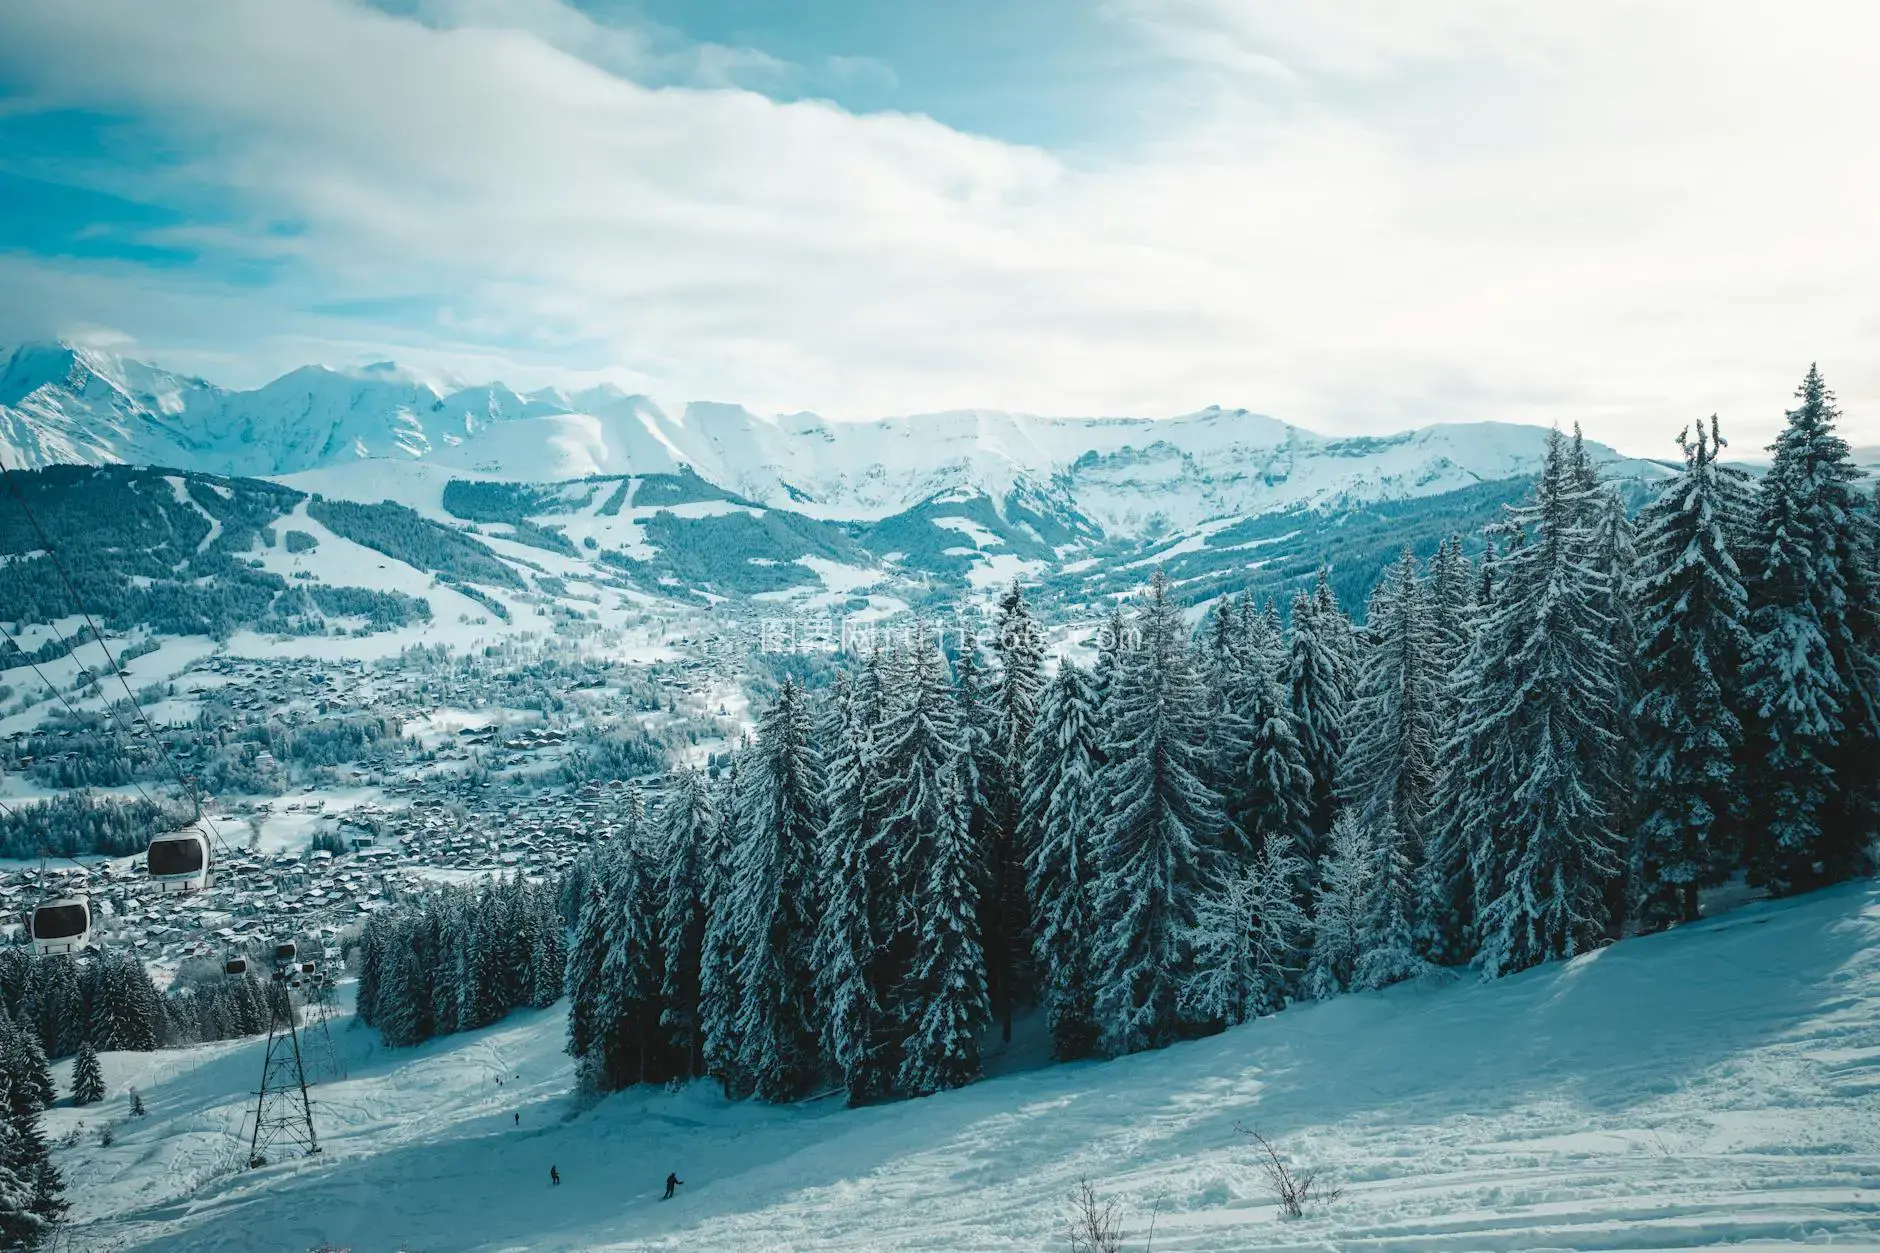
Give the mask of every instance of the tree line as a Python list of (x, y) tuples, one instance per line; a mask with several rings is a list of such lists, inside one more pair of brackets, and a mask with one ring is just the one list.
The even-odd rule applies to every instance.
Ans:
[(566, 936), (553, 885), (527, 883), (519, 872), (510, 879), (441, 889), (372, 914), (363, 930), (353, 964), (359, 975), (356, 1001), (359, 1020), (378, 1029), (387, 1047), (413, 1045), (434, 1037), (489, 1025), (517, 1008), (550, 1006), (560, 997), (567, 950)]
[(841, 670), (820, 698), (787, 677), (748, 745), (714, 779), (676, 771), (657, 810), (596, 850), (581, 876), (568, 968), (569, 1050), (597, 1089), (709, 1074), (730, 1094), (791, 1101), (835, 1082), (855, 1104), (955, 1087), (977, 1078), (988, 1028), (1009, 1036), (1015, 1005), (1042, 1006), (1059, 1059), (1126, 1054), (1214, 1031), (1297, 1000), (1392, 984), (1435, 966), (1473, 966), (1489, 979), (1697, 917), (1700, 891), (1738, 874), (1777, 895), (1808, 890), (1870, 871), (1880, 799), (1880, 503), (1860, 492), (1831, 395), (1811, 368), (1759, 482), (1725, 465), (1716, 420), (1680, 437), (1682, 465), (1636, 518), (1578, 440), (1555, 434), (1531, 495), (1489, 528), (1479, 562), (1452, 536), (1424, 563), (1407, 551), (1382, 574), (1360, 626), (1344, 613), (1326, 578), (1294, 598), (1288, 619), (1245, 594), (1216, 601), (1197, 634), (1164, 577), (1098, 632), (1095, 665), (1046, 667), (1041, 637), (1016, 584), (1001, 600), (989, 657), (968, 627), (950, 656), (923, 635)]

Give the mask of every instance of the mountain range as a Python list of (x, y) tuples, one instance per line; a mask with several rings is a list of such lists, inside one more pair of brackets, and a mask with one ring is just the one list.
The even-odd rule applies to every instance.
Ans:
[[(1074, 532), (1138, 540), (1220, 519), (1433, 496), (1533, 473), (1548, 435), (1539, 427), (1492, 423), (1436, 425), (1382, 437), (1334, 438), (1242, 409), (1212, 407), (1177, 417), (1048, 417), (980, 409), (840, 423), (809, 413), (763, 416), (731, 403), (693, 402), (676, 415), (615, 387), (519, 393), (503, 384), (444, 387), (388, 362), (351, 370), (306, 366), (252, 391), (231, 390), (101, 350), (64, 343), (31, 343), (12, 350), (0, 371), (0, 452), (11, 466), (134, 464), (243, 477), (276, 477), (376, 460), (428, 463), (465, 479), (549, 483), (604, 476), (692, 473), (748, 501), (825, 521), (878, 523), (934, 501), (987, 499), (998, 513), (1060, 517)], [(1663, 468), (1595, 446), (1594, 455), (1621, 478), (1655, 478)]]

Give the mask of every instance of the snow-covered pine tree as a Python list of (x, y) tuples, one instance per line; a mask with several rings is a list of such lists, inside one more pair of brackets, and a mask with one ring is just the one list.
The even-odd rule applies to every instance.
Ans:
[(985, 932), (990, 999), (1004, 1039), (1010, 1041), (1014, 1002), (1031, 991), (1038, 975), (1031, 965), (1029, 925), (1032, 909), (1027, 893), (1028, 865), (1034, 834), (1023, 803), (1028, 791), (1029, 744), (1043, 687), (1044, 636), (1026, 601), (1021, 583), (1016, 577), (998, 602), (993, 648), (1000, 667), (991, 698), (995, 708), (993, 754), (998, 770), (990, 789), (996, 846), (993, 867), (998, 903), (998, 936)]
[(1218, 798), (1205, 784), (1206, 690), (1196, 670), (1180, 606), (1171, 598), (1166, 577), (1158, 569), (1135, 625), (1140, 642), (1124, 654), (1107, 704), (1105, 758), (1096, 786), (1104, 811), (1097, 841), (1097, 1016), (1105, 1051), (1119, 1055), (1168, 1044), (1183, 1031), (1178, 994), (1189, 968), (1198, 898), (1217, 883), (1222, 818)]
[(1030, 898), (1033, 904), (1032, 933), (1042, 1001), (1056, 1059), (1067, 1061), (1089, 1056), (1096, 1047), (1094, 943), (1096, 939), (1094, 834), (1099, 818), (1095, 782), (1101, 760), (1096, 691), (1089, 674), (1065, 658), (1044, 694), (1029, 746), (1027, 810), (1033, 817), (1035, 833), (1028, 865)]
[(610, 943), (601, 967), (599, 1004), (596, 1011), (601, 1046), (598, 1054), (590, 1052), (589, 1062), (598, 1063), (599, 1090), (609, 1091), (644, 1082), (658, 1082), (670, 1077), (658, 1027), (664, 1010), (661, 989), (665, 964), (658, 942), (658, 900), (642, 829), (636, 821), (615, 841), (616, 855), (605, 864), (607, 872), (605, 907), (610, 915)]
[(1009, 978), (1013, 970), (1004, 917), (1007, 865), (1013, 846), (1012, 834), (1001, 826), (1010, 808), (1003, 796), (1007, 773), (998, 752), (998, 710), (995, 680), (981, 650), (976, 629), (964, 607), (958, 614), (959, 643), (953, 659), (954, 692), (961, 750), (959, 780), (964, 792), (970, 845), (976, 852), (973, 883), (990, 998), (1009, 1009)]
[(0, 1140), (0, 1173), (6, 1176), (4, 1201), (0, 1201), (0, 1237), (17, 1240), (23, 1248), (34, 1248), (63, 1219), (68, 1207), (63, 1197), (64, 1184), (50, 1156), (42, 1128), (41, 1115), (48, 1103), (41, 1100), (37, 1085), (18, 1068), (0, 1065)]
[(1268, 836), (1253, 864), (1233, 870), (1218, 888), (1203, 895), (1198, 907), (1196, 960), (1182, 991), (1185, 1016), (1194, 1022), (1233, 1025), (1282, 1008), (1299, 973), (1298, 961), (1309, 922), (1295, 900), (1295, 889), (1304, 876), (1304, 867), (1287, 838)]
[[(1328, 833), (1336, 806), (1339, 767), (1343, 757), (1352, 680), (1350, 669), (1351, 627), (1331, 596), (1327, 572), (1321, 568), (1319, 587), (1311, 594), (1301, 591), (1293, 600), (1288, 672), (1292, 710), (1306, 766), (1312, 776), (1311, 827), (1316, 838)], [(1307, 852), (1310, 860), (1316, 860), (1320, 850), (1316, 846)]]
[[(9, 1118), (0, 1117), (0, 1248), (28, 1250), (38, 1249), (50, 1234), (47, 1225), (34, 1211), (34, 1180), (25, 1139)], [(0, 1104), (10, 1104), (14, 1077), (0, 1069)]]
[(1248, 713), (1258, 700), (1260, 658), (1252, 652), (1239, 602), (1224, 596), (1211, 610), (1201, 648), (1201, 674), (1206, 688), (1208, 707), (1204, 781), (1221, 799), (1224, 819), (1222, 843), (1232, 869), (1249, 865), (1256, 843), (1248, 834), (1244, 825), (1251, 782), (1249, 776), (1254, 729)]
[(72, 1080), (72, 1101), (75, 1106), (89, 1105), (102, 1100), (105, 1094), (105, 1083), (99, 1058), (91, 1043), (87, 1041), (80, 1045), (74, 1061)]
[(1330, 834), (1326, 856), (1321, 863), (1317, 896), (1312, 919), (1312, 949), (1305, 977), (1306, 994), (1321, 1000), (1350, 990), (1364, 949), (1366, 905), (1375, 863), (1373, 836), (1350, 809), (1340, 810)]
[(742, 845), (733, 850), (735, 866), (728, 907), (739, 945), (736, 977), (742, 989), (737, 1030), (741, 1070), (750, 1075), (759, 1098), (774, 1102), (798, 1099), (810, 1091), (819, 1070), (812, 950), (816, 916), (816, 847), (823, 823), (824, 778), (813, 738), (811, 711), (803, 687), (786, 677), (775, 703), (759, 718), (757, 739), (741, 771)]
[(1107, 705), (1127, 654), (1140, 644), (1134, 633), (1134, 629), (1124, 615), (1120, 605), (1116, 605), (1097, 631), (1095, 639), (1097, 656), (1092, 675), (1098, 702), (1099, 721), (1108, 721)]
[(660, 1024), (670, 1065), (687, 1078), (703, 1073), (703, 1034), (700, 1028), (701, 957), (707, 920), (710, 842), (715, 819), (705, 778), (693, 767), (681, 765), (671, 776), (659, 817), (658, 926), (664, 967), (661, 977), (662, 1014)]
[(1398, 561), (1386, 569), (1370, 599), (1367, 614), (1367, 643), (1361, 651), (1355, 697), (1350, 708), (1349, 746), (1341, 768), (1340, 796), (1367, 828), (1381, 831), (1386, 812), (1393, 813), (1413, 865), (1420, 863), (1436, 767), (1440, 673), (1435, 669), (1440, 645), (1429, 608), (1427, 592), (1411, 550), (1406, 545)]
[(1520, 539), (1494, 565), (1497, 587), (1471, 667), (1471, 687), (1456, 755), (1464, 783), (1463, 839), (1469, 852), (1484, 972), (1489, 978), (1587, 950), (1607, 938), (1607, 888), (1622, 866), (1603, 800), (1608, 788), (1611, 755), (1618, 749), (1615, 707), (1621, 698), (1620, 661), (1612, 654), (1604, 577), (1595, 564), (1593, 538), (1580, 523), (1588, 509), (1564, 440), (1555, 431), (1531, 502), (1509, 512)]
[(1376, 989), (1416, 976), (1425, 965), (1418, 952), (1418, 911), (1423, 908), (1424, 872), (1411, 837), (1397, 822), (1394, 811), (1388, 804), (1371, 827), (1371, 876), (1364, 895), (1359, 957), (1351, 975), (1356, 987)]
[(1746, 692), (1755, 723), (1748, 747), (1751, 812), (1750, 877), (1778, 892), (1802, 891), (1849, 877), (1863, 870), (1872, 830), (1859, 820), (1875, 781), (1842, 772), (1850, 744), (1870, 734), (1880, 696), (1873, 689), (1877, 659), (1867, 654), (1861, 623), (1864, 545), (1852, 481), (1857, 475), (1844, 440), (1834, 431), (1839, 412), (1817, 368), (1811, 366), (1772, 450), (1775, 457), (1758, 493)]
[[(957, 702), (949, 685), (945, 661), (934, 641), (917, 626), (910, 646), (895, 664), (899, 676), (889, 680), (895, 693), (877, 733), (877, 769), (871, 782), (870, 811), (878, 816), (875, 840), (882, 872), (871, 889), (879, 951), (875, 984), (886, 1020), (884, 1028), (896, 1048), (915, 1030), (915, 1006), (907, 999), (919, 924), (912, 907), (930, 873), (935, 844), (942, 824), (951, 820), (946, 811), (948, 789), (963, 752)], [(880, 1061), (899, 1072), (900, 1057), (888, 1052)]]
[(707, 859), (707, 919), (701, 948), (699, 1014), (705, 1072), (718, 1079), (728, 1099), (748, 1091), (749, 1076), (742, 1071), (738, 1025), (742, 1012), (742, 993), (737, 974), (743, 948), (732, 910), (735, 901), (737, 861), (736, 852), (742, 841), (742, 817), (745, 807), (741, 788), (742, 766), (747, 753), (734, 755), (721, 774), (713, 802), (716, 820), (712, 827)]
[(820, 845), (818, 899), (822, 902), (813, 951), (825, 1055), (842, 1076), (849, 1105), (858, 1106), (885, 1096), (893, 1085), (881, 1061), (888, 1048), (882, 1037), (882, 999), (873, 979), (878, 950), (874, 927), (874, 887), (885, 871), (877, 865), (876, 815), (868, 808), (876, 769), (875, 737), (881, 709), (879, 653), (864, 660), (853, 683), (844, 685), (843, 724), (826, 757), (825, 826)]
[(608, 1026), (601, 1017), (604, 966), (613, 941), (614, 920), (608, 905), (611, 876), (609, 864), (616, 851), (611, 843), (596, 851), (583, 886), (584, 895), (567, 958), (566, 987), (569, 1003), (567, 1050), (581, 1068), (585, 1083), (597, 1090), (604, 1090), (605, 1077), (602, 1065), (586, 1061), (600, 1056)]
[(1698, 918), (1698, 888), (1723, 881), (1735, 866), (1745, 796), (1737, 765), (1743, 742), (1738, 683), (1747, 645), (1747, 595), (1734, 549), (1733, 495), (1725, 478), (1733, 472), (1717, 463), (1722, 446), (1713, 417), (1710, 432), (1699, 422), (1694, 443), (1687, 431), (1679, 436), (1685, 467), (1642, 512), (1639, 525), (1638, 619), (1640, 639), (1640, 691), (1635, 707), (1640, 821), (1633, 850), (1638, 922), (1649, 931)]
[(935, 832), (926, 873), (913, 909), (917, 927), (904, 1010), (910, 1027), (898, 1074), (898, 1086), (907, 1094), (917, 1096), (964, 1086), (981, 1075), (977, 1036), (990, 1019), (973, 874), (980, 857), (969, 832), (964, 755), (953, 779), (944, 785), (940, 824)]

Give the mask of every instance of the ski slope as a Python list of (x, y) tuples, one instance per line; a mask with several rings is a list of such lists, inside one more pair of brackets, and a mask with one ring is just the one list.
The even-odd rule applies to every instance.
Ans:
[[(315, 1090), (326, 1153), (252, 1173), (215, 1176), (260, 1063), (257, 1042), (153, 1055), (107, 1054), (107, 1105), (48, 1114), (51, 1134), (125, 1106), (124, 1083), (137, 1083), (152, 1111), (103, 1150), (94, 1141), (59, 1153), (84, 1227), (77, 1247), (225, 1253), (308, 1249), (325, 1242), (355, 1250), (1064, 1250), (1065, 1196), (1082, 1175), (1121, 1204), (1137, 1251), (1155, 1211), (1155, 1251), (1275, 1249), (1380, 1251), (1851, 1248), (1880, 1250), (1880, 886), (1863, 882), (1789, 902), (1763, 903), (1486, 986), (1470, 981), (1400, 988), (1296, 1008), (1211, 1039), (1117, 1061), (1013, 1070), (956, 1093), (854, 1112), (833, 1098), (787, 1108), (725, 1103), (711, 1088), (625, 1093), (586, 1107), (572, 1099), (560, 1009), (524, 1014), (484, 1031), (389, 1055), (362, 1029), (335, 1029), (348, 1077)], [(1279, 1219), (1236, 1124), (1256, 1126), (1300, 1162), (1327, 1170), (1345, 1187), (1339, 1201), (1296, 1222)], [(657, 1200), (669, 1168), (687, 1181), (672, 1203)]]

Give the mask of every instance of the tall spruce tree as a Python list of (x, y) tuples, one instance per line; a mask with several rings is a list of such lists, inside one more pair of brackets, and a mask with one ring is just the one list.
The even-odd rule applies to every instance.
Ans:
[(756, 743), (744, 768), (741, 792), (745, 809), (729, 908), (741, 944), (737, 972), (742, 1001), (738, 1030), (742, 1069), (752, 1077), (758, 1097), (772, 1102), (798, 1099), (811, 1089), (819, 1068), (812, 947), (816, 914), (816, 848), (823, 822), (824, 778), (813, 740), (811, 711), (803, 687), (786, 678), (775, 702), (760, 719)]
[(1289, 658), (1290, 699), (1301, 748), (1312, 779), (1311, 827), (1316, 845), (1307, 854), (1315, 862), (1320, 851), (1318, 838), (1329, 832), (1337, 801), (1339, 771), (1346, 743), (1348, 707), (1352, 686), (1351, 662), (1352, 630), (1330, 592), (1327, 572), (1321, 568), (1318, 587), (1311, 593), (1300, 591), (1293, 600)]
[(1195, 666), (1180, 608), (1171, 597), (1166, 577), (1158, 570), (1137, 620), (1140, 642), (1123, 654), (1106, 710), (1105, 762), (1096, 787), (1105, 809), (1098, 844), (1097, 914), (1099, 918), (1097, 1016), (1105, 1050), (1115, 1055), (1165, 1045), (1183, 1032), (1179, 995), (1191, 954), (1198, 899), (1216, 884), (1222, 816), (1217, 798), (1204, 782), (1206, 693)]
[(1466, 781), (1462, 827), (1469, 854), (1484, 972), (1491, 977), (1587, 950), (1607, 937), (1608, 886), (1622, 866), (1605, 804), (1612, 755), (1618, 750), (1615, 709), (1621, 699), (1620, 662), (1612, 653), (1609, 621), (1601, 611), (1609, 589), (1594, 560), (1594, 539), (1585, 526), (1586, 490), (1574, 475), (1567, 444), (1555, 431), (1531, 502), (1511, 511), (1510, 522), (1520, 538), (1494, 566), (1498, 582), (1470, 673), (1471, 686), (1455, 753)]
[(993, 756), (997, 771), (988, 782), (995, 840), (993, 870), (997, 931), (986, 930), (985, 940), (990, 1000), (1004, 1040), (1011, 1040), (1014, 1003), (1030, 992), (1036, 978), (1028, 960), (1031, 905), (1027, 895), (1027, 869), (1033, 831), (1023, 804), (1030, 787), (1025, 773), (1030, 759), (1029, 746), (1043, 686), (1044, 636), (1025, 599), (1021, 582), (1016, 577), (998, 602), (993, 648), (1000, 667), (991, 698), (995, 707)]
[(1397, 562), (1387, 568), (1370, 600), (1367, 613), (1367, 642), (1361, 653), (1355, 698), (1350, 709), (1349, 745), (1341, 770), (1341, 796), (1368, 828), (1381, 828), (1387, 812), (1393, 815), (1413, 864), (1420, 864), (1436, 769), (1440, 676), (1436, 669), (1440, 646), (1414, 556), (1406, 546)]
[(842, 1076), (850, 1106), (881, 1099), (892, 1091), (892, 1077), (882, 1062), (889, 1050), (883, 1035), (882, 991), (877, 987), (876, 891), (886, 887), (886, 865), (877, 838), (877, 815), (871, 806), (877, 765), (875, 739), (881, 712), (880, 654), (865, 659), (853, 684), (846, 685), (842, 727), (826, 761), (826, 823), (820, 849), (818, 897), (822, 902), (813, 955), (822, 1016), (823, 1051)]
[(1750, 585), (1750, 644), (1745, 688), (1754, 722), (1748, 751), (1752, 812), (1749, 860), (1751, 878), (1778, 892), (1803, 891), (1864, 871), (1876, 813), (1876, 743), (1880, 741), (1880, 674), (1867, 548), (1847, 445), (1834, 430), (1840, 415), (1818, 369), (1811, 366), (1773, 449), (1774, 460), (1760, 487), (1752, 546), (1755, 574)]
[(912, 905), (916, 928), (912, 965), (904, 993), (909, 1032), (899, 1070), (898, 1083), (903, 1092), (917, 1096), (964, 1086), (980, 1076), (978, 1034), (990, 1019), (973, 872), (980, 858), (969, 830), (969, 807), (964, 780), (964, 754), (953, 778), (944, 785), (941, 813), (920, 893)]
[(701, 952), (699, 1015), (705, 1071), (718, 1080), (728, 1098), (747, 1093), (750, 1079), (743, 1069), (739, 1025), (742, 1014), (742, 988), (737, 974), (744, 949), (733, 908), (737, 898), (737, 851), (742, 843), (744, 803), (741, 784), (745, 752), (738, 752), (722, 773), (714, 800), (715, 816), (706, 862), (708, 911)]
[(873, 983), (883, 1000), (884, 1034), (890, 1044), (880, 1063), (900, 1074), (899, 1050), (915, 1030), (919, 996), (912, 981), (920, 921), (913, 907), (931, 873), (936, 845), (944, 825), (956, 820), (947, 809), (964, 749), (957, 701), (949, 684), (945, 660), (935, 642), (917, 627), (909, 645), (889, 668), (899, 673), (888, 681), (898, 698), (888, 704), (878, 733), (878, 764), (868, 805), (879, 818), (876, 834), (880, 871), (874, 878), (875, 928), (878, 944)]
[(1640, 820), (1633, 852), (1639, 922), (1648, 930), (1698, 918), (1698, 889), (1726, 879), (1736, 862), (1745, 797), (1738, 764), (1743, 745), (1738, 675), (1747, 649), (1747, 597), (1732, 537), (1741, 531), (1733, 516), (1732, 471), (1717, 463), (1723, 444), (1714, 417), (1709, 431), (1699, 422), (1695, 442), (1679, 434), (1685, 467), (1642, 512), (1639, 529), (1640, 692), (1635, 706)]
[(1030, 900), (1033, 904), (1032, 932), (1044, 1009), (1056, 1058), (1069, 1061), (1091, 1055), (1098, 1043), (1095, 1013), (1096, 868), (1093, 836), (1101, 815), (1097, 805), (1096, 783), (1101, 757), (1096, 690), (1089, 674), (1066, 658), (1045, 692), (1030, 742), (1026, 809), (1034, 818), (1035, 835), (1028, 864)]
[(664, 968), (661, 973), (662, 1033), (675, 1061), (688, 1078), (704, 1072), (704, 1035), (700, 1021), (701, 963), (708, 915), (711, 843), (715, 817), (706, 780), (694, 767), (682, 766), (672, 774), (659, 816), (658, 929)]

